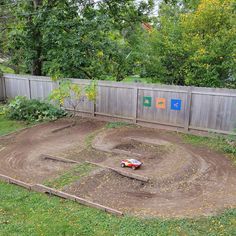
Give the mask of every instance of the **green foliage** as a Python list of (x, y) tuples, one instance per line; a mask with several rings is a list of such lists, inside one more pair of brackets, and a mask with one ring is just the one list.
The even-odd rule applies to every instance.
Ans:
[(19, 96), (18, 96), (14, 98), (16, 99), (11, 100), (9, 104), (6, 106), (5, 111), (5, 115), (8, 119), (19, 120), (30, 122), (37, 122), (47, 120), (54, 120), (61, 117), (65, 116), (65, 111), (54, 106), (46, 102), (37, 100), (35, 99), (30, 100), (25, 97)]
[(236, 31), (236, 20), (235, 9), (232, 0), (202, 0), (198, 6), (195, 12), (181, 15), (181, 25), (183, 33), (183, 45), (188, 55), (188, 59), (185, 64), (185, 73), (186, 75), (185, 84), (190, 85), (203, 86), (236, 88), (236, 59), (236, 37), (235, 39)]
[(236, 227), (235, 221), (236, 213), (236, 209), (227, 210), (221, 214), (216, 216), (193, 219), (140, 219), (133, 217), (116, 217), (102, 211), (87, 207), (81, 205), (72, 201), (62, 199), (28, 191), (16, 186), (0, 182), (0, 187), (1, 191), (0, 198), (0, 235), (22, 235), (26, 236), (37, 235), (70, 235), (103, 236), (110, 236), (114, 235), (121, 236), (141, 236), (145, 235), (152, 236), (161, 235), (159, 236), (186, 235), (209, 235), (213, 236), (222, 235), (234, 235)]
[(58, 189), (61, 189), (66, 186), (74, 182), (79, 180), (83, 177), (87, 175), (92, 171), (96, 169), (96, 167), (92, 165), (85, 163), (78, 165), (72, 169), (55, 179), (54, 179), (45, 183), (46, 186)]
[(97, 85), (96, 81), (92, 81), (88, 86), (83, 87), (80, 85), (71, 82), (71, 80), (65, 79), (59, 81), (59, 87), (53, 90), (49, 96), (50, 100), (55, 102), (59, 105), (62, 106), (67, 102), (74, 112), (74, 116), (78, 107), (82, 101), (87, 98), (90, 101), (96, 102), (97, 92)]
[[(90, 79), (101, 79), (104, 75), (111, 74), (115, 76), (120, 81), (130, 68), (128, 57), (130, 53), (130, 43), (129, 36), (136, 26), (138, 24), (147, 18), (147, 13), (153, 8), (153, 1), (140, 1), (138, 4), (135, 0), (121, 1), (112, 0), (108, 1), (74, 1), (63, 0), (49, 1), (33, 1), (23, 0), (15, 2), (14, 7), (4, 7), (6, 10), (5, 14), (13, 17), (14, 21), (6, 20), (6, 28), (4, 35), (3, 45), (4, 53), (11, 55), (11, 59), (14, 65), (17, 65), (23, 72), (41, 75), (51, 75), (60, 71), (62, 77), (74, 77)], [(6, 1), (12, 3), (12, 1)]]
[[(36, 0), (30, 1), (26, 0), (16, 1), (5, 0), (4, 2), (10, 2), (15, 7), (2, 7), (1, 14), (10, 18), (0, 20), (4, 28), (0, 33), (0, 52), (8, 55), (15, 71), (40, 75), (55, 75), (62, 78), (103, 79), (113, 78), (117, 81), (122, 81), (128, 76), (138, 74), (142, 77), (151, 78), (152, 82), (181, 85), (236, 88), (236, 49), (235, 26), (236, 18), (234, 0), (165, 0), (159, 1), (158, 12), (155, 16), (151, 15), (155, 1), (116, 0), (88, 1), (62, 0), (48, 1)], [(150, 22), (150, 30), (145, 29), (143, 24)]]
[(8, 67), (4, 65), (0, 64), (0, 78), (3, 74), (4, 73), (12, 73), (13, 75), (14, 71), (14, 70), (9, 67)]
[(188, 85), (199, 86), (236, 88), (236, 63), (235, 56), (236, 51), (235, 25), (236, 19), (234, 0), (202, 0), (198, 1), (164, 1), (160, 4), (158, 17), (153, 21), (154, 29), (151, 33), (147, 33), (142, 36), (143, 46), (141, 46), (139, 51), (143, 57), (143, 71), (144, 75), (153, 77), (153, 82), (157, 79), (166, 84)]

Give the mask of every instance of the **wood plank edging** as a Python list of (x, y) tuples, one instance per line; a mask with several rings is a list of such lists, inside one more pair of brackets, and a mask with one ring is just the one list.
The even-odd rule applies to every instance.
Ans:
[(46, 193), (50, 195), (54, 195), (59, 197), (62, 198), (67, 199), (80, 203), (80, 204), (95, 208), (105, 211), (118, 216), (122, 216), (124, 215), (122, 212), (112, 208), (96, 203), (93, 202), (89, 200), (69, 194), (65, 192), (60, 191), (46, 186), (39, 184), (35, 184), (37, 185), (32, 186), (32, 190), (43, 193)]
[(85, 161), (86, 163), (98, 166), (104, 168), (109, 169), (116, 172), (117, 173), (121, 175), (129, 178), (134, 179), (145, 182), (148, 182), (149, 180), (149, 178), (148, 177), (135, 174), (131, 173), (128, 173), (114, 168), (107, 166), (96, 163), (95, 162)]

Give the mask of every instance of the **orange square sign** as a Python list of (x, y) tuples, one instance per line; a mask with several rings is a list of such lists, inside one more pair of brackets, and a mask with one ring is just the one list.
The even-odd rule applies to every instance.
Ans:
[(166, 99), (164, 98), (156, 98), (156, 108), (165, 109), (166, 109)]

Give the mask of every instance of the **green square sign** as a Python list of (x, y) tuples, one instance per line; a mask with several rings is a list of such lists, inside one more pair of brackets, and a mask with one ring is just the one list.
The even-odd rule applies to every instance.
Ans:
[(143, 106), (147, 107), (151, 107), (152, 103), (152, 98), (149, 96), (144, 96), (143, 99)]

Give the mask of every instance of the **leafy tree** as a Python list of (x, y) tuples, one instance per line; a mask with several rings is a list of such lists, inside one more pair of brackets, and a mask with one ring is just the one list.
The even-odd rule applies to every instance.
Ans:
[(73, 116), (75, 116), (77, 109), (81, 103), (82, 102), (86, 99), (87, 99), (94, 102), (96, 101), (97, 93), (97, 88), (95, 80), (88, 85), (84, 87), (80, 86), (77, 84), (72, 83), (69, 79), (64, 79), (59, 81), (59, 87), (53, 90), (49, 96), (50, 101), (56, 102), (57, 105), (62, 106), (66, 104), (67, 104), (72, 108), (73, 112)]
[(184, 40), (183, 42), (184, 46), (190, 55), (185, 65), (186, 75), (185, 83), (189, 85), (217, 87), (231, 87), (236, 88), (236, 36), (236, 21), (235, 8), (232, 0), (223, 0), (225, 1), (217, 0), (202, 0), (195, 12), (181, 15), (181, 25), (183, 29)]
[[(105, 75), (112, 74), (120, 81), (127, 72), (126, 58), (130, 51), (128, 38), (129, 34), (135, 26), (145, 18), (147, 13), (153, 4), (151, 0), (146, 3), (142, 2), (138, 4), (133, 0), (124, 1), (111, 0), (95, 1), (55, 0), (51, 1), (43, 0), (38, 0), (30, 1), (26, 0), (16, 1), (16, 7), (11, 10), (15, 20), (14, 23), (8, 23), (13, 28), (8, 31), (8, 39), (6, 43), (7, 53), (11, 55), (12, 60), (16, 65), (20, 65), (22, 70), (27, 73), (31, 73), (37, 75), (52, 75), (60, 72), (65, 77), (76, 77), (93, 79), (98, 78), (102, 79)], [(117, 37), (110, 37), (113, 35), (117, 35)]]
[(164, 83), (182, 85), (208, 86), (211, 87), (225, 87), (236, 88), (236, 82), (235, 70), (236, 66), (235, 53), (236, 48), (235, 27), (235, 6), (232, 0), (201, 0), (198, 5), (196, 1), (188, 4), (179, 1), (174, 4), (166, 3), (162, 3), (160, 7), (159, 14), (154, 25), (154, 29), (152, 33), (145, 36), (147, 38), (144, 49), (142, 53), (147, 55), (143, 64), (147, 75), (156, 78)]

